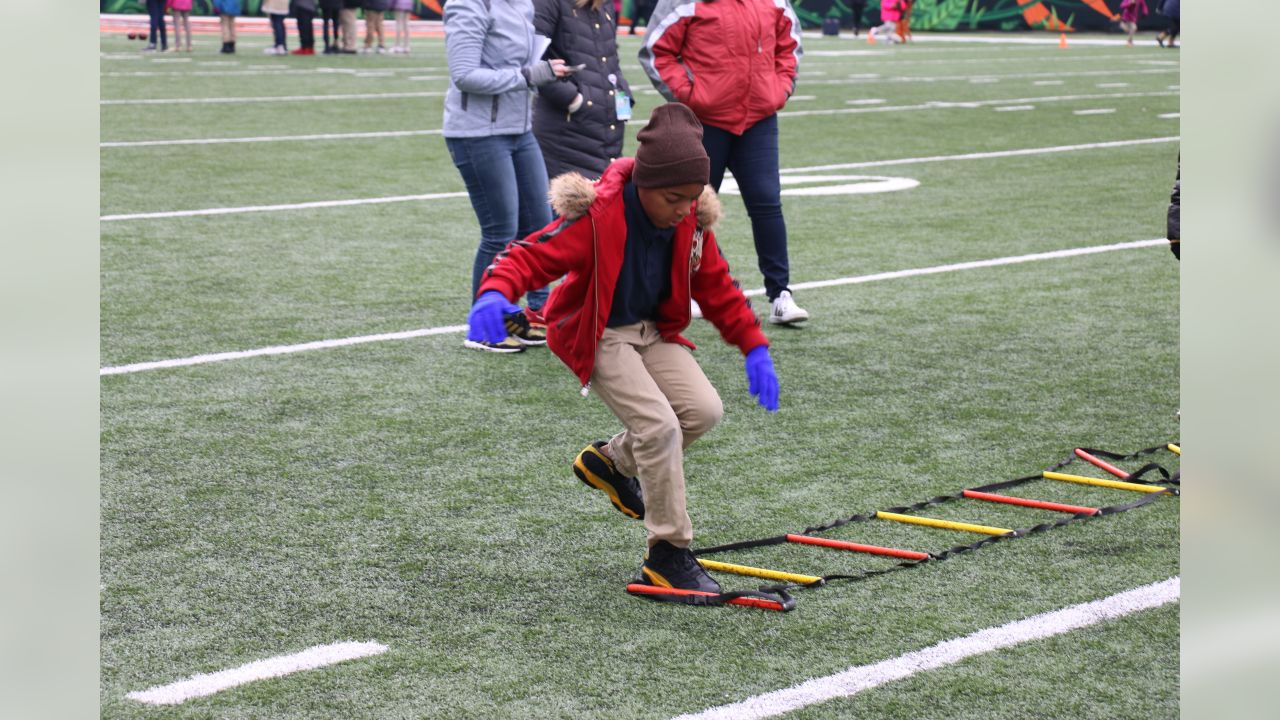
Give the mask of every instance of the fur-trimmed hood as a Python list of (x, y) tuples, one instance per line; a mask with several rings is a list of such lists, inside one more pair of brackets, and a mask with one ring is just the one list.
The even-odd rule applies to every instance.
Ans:
[[(574, 220), (586, 214), (598, 194), (596, 183), (577, 173), (570, 172), (559, 176), (551, 180), (548, 195), (553, 211), (558, 215), (567, 219)], [(699, 227), (706, 229), (713, 228), (723, 215), (720, 199), (711, 186), (706, 185), (697, 201), (696, 214)], [(624, 182), (630, 177), (629, 167), (621, 168), (626, 176), (620, 179)], [(607, 182), (610, 168), (606, 170), (606, 177), (599, 182)]]

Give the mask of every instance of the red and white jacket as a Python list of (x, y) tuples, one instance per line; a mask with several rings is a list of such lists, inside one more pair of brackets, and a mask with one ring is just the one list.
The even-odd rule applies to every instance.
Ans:
[(638, 60), (658, 91), (669, 100), (682, 102), (690, 107), (703, 123), (738, 134), (781, 109), (795, 89), (799, 58), (802, 54), (800, 23), (788, 0), (660, 0), (650, 19)]
[[(587, 387), (593, 370), (598, 343), (606, 328), (619, 273), (622, 267), (627, 236), (623, 190), (632, 173), (635, 158), (620, 158), (609, 165), (602, 178), (594, 183), (573, 172), (553, 179), (550, 192), (553, 207), (560, 217), (541, 230), (509, 244), (485, 271), (478, 293), (497, 290), (510, 300), (563, 276), (541, 311), (547, 323), (547, 345)], [(744, 355), (768, 341), (753, 310), (730, 272), (710, 228), (721, 216), (717, 195), (708, 186), (696, 203), (696, 209), (677, 226), (672, 240), (671, 295), (660, 302), (655, 320), (663, 340), (694, 348), (694, 344), (679, 334), (691, 323), (690, 299), (697, 300), (703, 315), (716, 327), (725, 341), (738, 347)]]

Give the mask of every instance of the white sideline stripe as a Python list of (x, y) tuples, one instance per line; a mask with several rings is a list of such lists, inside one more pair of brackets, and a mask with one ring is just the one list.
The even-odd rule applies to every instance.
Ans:
[(100, 105), (147, 105), (192, 104), (247, 103), (323, 101), (334, 100), (353, 100), (403, 98), (444, 97), (445, 91), (420, 91), (414, 92), (314, 95), (290, 96), (181, 98), (129, 99), (115, 99), (101, 100)]
[(928, 101), (921, 104), (862, 108), (841, 108), (814, 110), (784, 111), (777, 113), (778, 118), (789, 118), (830, 115), (931, 110), (961, 108), (971, 109), (984, 106), (1069, 101), (1172, 96), (1179, 94), (1171, 91), (1119, 93), (1027, 97), (972, 101)]
[(1036, 109), (1034, 105), (1013, 105), (1009, 106), (1001, 106), (993, 109), (997, 112), (1004, 112), (1027, 111)]
[[(455, 198), (467, 197), (465, 190), (456, 192), (374, 198), (316, 201), (301, 203), (204, 209), (122, 214), (100, 216), (100, 222), (138, 220), (292, 210)], [(1178, 141), (1181, 136), (1174, 136), (1061, 146), (962, 154), (958, 155), (910, 158), (782, 169), (780, 174), (806, 173), (811, 171), (875, 167), (958, 160), (982, 159), (1108, 148)]]
[[(185, 358), (153, 361), (100, 368), (100, 376), (134, 373), (158, 369), (188, 366), (271, 355), (280, 355), (391, 340), (398, 340), (437, 335), (465, 332), (467, 325), (449, 326), (309, 342), (295, 345), (274, 346), (249, 350), (198, 355)], [(1152, 246), (1166, 243), (1167, 239), (1159, 238), (1106, 245), (1077, 248), (904, 270), (886, 272), (868, 275), (792, 284), (792, 288), (799, 290), (831, 287), (965, 270), (1071, 257)], [(744, 292), (748, 297), (766, 294), (762, 287)]]
[[(830, 280), (793, 283), (791, 287), (798, 290), (830, 287), (958, 271), (1080, 256), (1114, 251), (1134, 249), (1168, 243), (1167, 239), (1160, 238), (1105, 245), (1074, 248), (1015, 256), (957, 263), (929, 267), (886, 272), (868, 275)], [(763, 295), (764, 289), (760, 288), (745, 292), (748, 296)]]
[(210, 695), (233, 687), (260, 680), (279, 677), (355, 659), (381, 654), (388, 650), (387, 646), (374, 642), (339, 642), (315, 647), (295, 653), (252, 662), (239, 667), (208, 674), (198, 674), (182, 681), (126, 694), (127, 699), (153, 705), (177, 705), (193, 698)]
[[(101, 142), (99, 148), (120, 148), (180, 145), (200, 145), (288, 141), (362, 139), (390, 137), (403, 137), (442, 134), (443, 129), (426, 129), (422, 130), (316, 134), (312, 135), (261, 136), (238, 138), (216, 138)], [(1054, 96), (1038, 98), (1003, 99), (967, 102), (929, 101), (923, 104), (903, 106), (887, 106), (857, 110), (842, 108), (802, 111), (786, 111), (779, 113), (779, 117), (801, 117), (813, 115), (846, 114), (852, 112), (893, 112), (956, 108), (974, 108), (984, 105), (996, 105), (1033, 100), (1052, 101), (1130, 97), (1135, 95), (1125, 94)], [(330, 96), (300, 96), (277, 98), (252, 98), (170, 99), (138, 101), (102, 101), (113, 103), (159, 103), (163, 104), (250, 101), (313, 100), (325, 97), (336, 98), (353, 97), (334, 95)], [(887, 81), (930, 81), (942, 79), (961, 79), (970, 78), (971, 82), (998, 82), (997, 77), (1030, 77), (1036, 74), (1017, 76), (956, 76), (952, 78), (886, 78)], [(845, 100), (846, 105), (883, 105), (884, 99)], [(413, 92), (379, 95), (360, 95), (366, 99), (413, 96)], [(814, 100), (815, 96), (793, 96), (792, 100)], [(1139, 95), (1164, 95), (1177, 94), (1171, 92), (1158, 92)], [(631, 123), (637, 126), (645, 125), (644, 121), (638, 120)], [(835, 81), (842, 85), (848, 81)], [(814, 84), (831, 84), (825, 81)]]
[(775, 716), (837, 698), (849, 697), (887, 683), (907, 678), (922, 672), (952, 665), (968, 658), (1032, 641), (1044, 639), (1174, 602), (1180, 599), (1180, 577), (1171, 578), (1100, 599), (1033, 616), (997, 627), (983, 630), (873, 664), (852, 667), (839, 673), (806, 681), (792, 687), (762, 694), (731, 704), (708, 709), (697, 713), (678, 716), (675, 720), (756, 720)]
[(100, 222), (127, 220), (200, 216), (256, 212), (263, 212), (388, 203), (468, 197), (465, 191), (452, 192), (415, 195), (340, 200), (318, 201), (288, 204), (218, 208), (212, 208), (196, 210), (172, 211), (101, 216)]
[(1176, 142), (1180, 140), (1180, 136), (1170, 136), (1105, 142), (1033, 148), (950, 155), (859, 162), (781, 169), (780, 174), (805, 173), (819, 171), (902, 165), (933, 162), (997, 158), (1112, 148), (1118, 147)]
[(117, 148), (178, 145), (197, 145), (294, 141), (327, 140), (370, 138), (405, 137), (442, 134), (443, 129), (381, 131), (346, 133), (334, 133), (303, 135), (243, 137), (225, 138), (182, 139), (162, 140), (101, 142), (99, 148)]
[(289, 354), (313, 350), (328, 349), (391, 340), (399, 340), (436, 335), (466, 332), (467, 325), (452, 325), (439, 327), (327, 340), (314, 341), (295, 345), (273, 346), (243, 351), (235, 351), (198, 355), (185, 358), (145, 362), (113, 367), (105, 367), (100, 370), (100, 376), (133, 373), (157, 369), (188, 366), (263, 356)]
[(1112, 108), (1099, 108), (1097, 109), (1086, 109), (1073, 111), (1073, 115), (1091, 115), (1112, 114), (1116, 112), (1116, 109)]

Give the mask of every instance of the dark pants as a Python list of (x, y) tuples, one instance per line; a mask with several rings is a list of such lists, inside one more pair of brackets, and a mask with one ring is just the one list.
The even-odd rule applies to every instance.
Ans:
[(852, 20), (852, 28), (856, 35), (862, 26), (862, 17), (865, 11), (866, 0), (850, 0), (850, 5)]
[[(339, 11), (335, 9), (322, 9), (322, 27), (323, 37), (326, 49), (338, 46)], [(332, 41), (330, 34), (331, 27), (332, 29)]]
[(710, 183), (718, 193), (726, 168), (732, 172), (750, 218), (759, 269), (764, 278), (766, 293), (771, 301), (790, 286), (786, 228), (780, 195), (779, 152), (777, 114), (756, 122), (740, 136), (710, 125), (704, 125), (703, 144), (710, 158)]
[(165, 0), (147, 0), (146, 4), (150, 22), (149, 27), (149, 45), (157, 45), (157, 30), (159, 35), (159, 45), (162, 49), (167, 48), (167, 41), (165, 17)]
[(273, 34), (274, 46), (286, 46), (286, 38), (285, 21), (286, 15), (274, 14), (270, 14), (269, 16)]
[(314, 48), (314, 36), (313, 23), (316, 15), (315, 11), (301, 8), (296, 6), (293, 11), (296, 21), (299, 38), (300, 47), (305, 48)]
[[(513, 240), (523, 238), (547, 225), (553, 219), (547, 201), (548, 182), (540, 147), (531, 131), (516, 135), (500, 135), (465, 138), (446, 138), (446, 144), (455, 165), (462, 176), (481, 229), (481, 238), (473, 266), (472, 295), (474, 299), (485, 270), (492, 262), (493, 258)], [(540, 310), (550, 292), (546, 288), (527, 292), (527, 304), (530, 309)]]

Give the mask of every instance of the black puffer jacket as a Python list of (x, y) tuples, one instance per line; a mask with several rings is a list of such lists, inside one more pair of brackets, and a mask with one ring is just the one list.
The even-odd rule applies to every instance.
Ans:
[[(572, 170), (592, 179), (598, 178), (611, 161), (622, 154), (625, 121), (617, 120), (615, 92), (626, 92), (628, 106), (634, 105), (634, 98), (621, 70), (616, 42), (616, 21), (611, 0), (535, 0), (535, 31), (552, 40), (546, 58), (563, 58), (568, 65), (586, 65), (582, 70), (566, 78), (538, 89), (533, 108), (533, 130), (543, 153), (549, 178)], [(581, 106), (571, 114), (568, 109), (579, 93), (583, 99)]]

